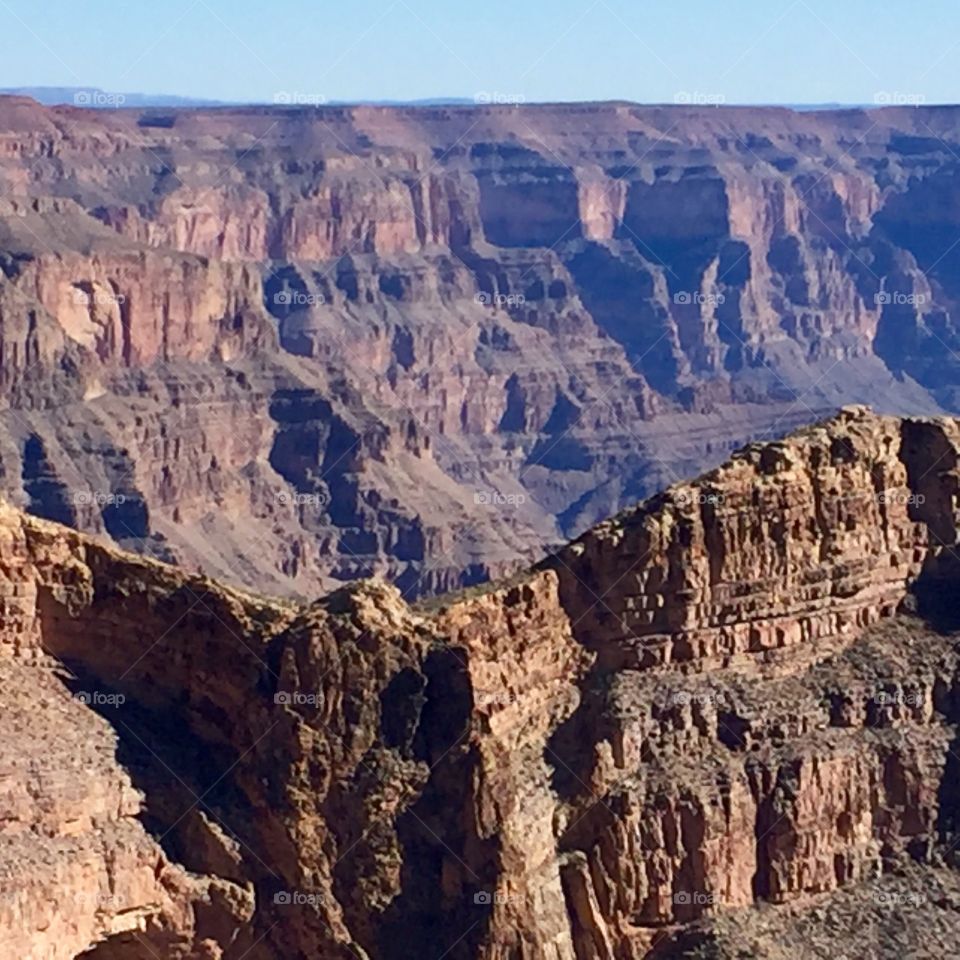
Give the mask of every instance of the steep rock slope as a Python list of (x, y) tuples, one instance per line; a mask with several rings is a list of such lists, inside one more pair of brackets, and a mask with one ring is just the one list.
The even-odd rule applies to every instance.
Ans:
[(953, 107), (804, 113), (778, 109), (659, 108), (620, 104), (465, 107), (83, 111), (4, 96), (0, 100), (0, 481), (6, 497), (38, 515), (111, 535), (123, 545), (261, 590), (303, 595), (355, 576), (384, 575), (412, 598), (503, 574), (664, 486), (715, 465), (746, 439), (776, 437), (848, 402), (872, 402), (893, 413), (957, 410), (955, 167), (960, 135)]
[[(947, 956), (960, 926), (953, 859), (958, 811), (955, 745), (958, 695), (954, 553), (960, 425), (950, 419), (900, 420), (854, 409), (778, 443), (747, 448), (718, 470), (620, 515), (512, 581), (410, 608), (393, 587), (371, 583), (343, 588), (307, 606), (245, 595), (6, 507), (0, 508), (0, 637), (6, 690), (0, 942), (21, 957), (146, 958), (409, 957), (412, 953), (487, 960), (753, 956), (779, 959), (783, 944), (832, 942), (852, 956), (884, 957), (883, 929), (897, 929), (906, 956)], [(35, 702), (39, 746), (23, 736), (28, 701)], [(830, 926), (852, 913), (860, 918), (848, 944)], [(67, 726), (72, 732), (55, 751), (42, 747)]]

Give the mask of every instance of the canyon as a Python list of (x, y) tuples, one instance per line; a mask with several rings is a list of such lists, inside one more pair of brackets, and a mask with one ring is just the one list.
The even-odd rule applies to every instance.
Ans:
[(732, 960), (736, 958), (940, 958), (952, 955), (960, 927), (958, 746), (960, 679), (957, 541), (960, 504), (960, 421), (945, 416), (899, 418), (852, 406), (780, 440), (751, 443), (696, 480), (681, 482), (591, 528), (541, 561), (497, 582), (409, 604), (394, 584), (365, 580), (303, 602), (241, 591), (6, 505), (0, 506), (0, 672), (5, 683), (0, 775), (0, 955), (30, 960), (277, 960), (430, 956), (467, 960)]
[(112, 539), (121, 547), (242, 588), (303, 601), (355, 579), (375, 576), (394, 584), (407, 602), (510, 575), (641, 499), (720, 463), (746, 440), (774, 440), (847, 404), (868, 403), (885, 413), (921, 416), (958, 412), (956, 166), (960, 137), (956, 107), (796, 112), (779, 108), (660, 107), (618, 103), (505, 106), (144, 108), (92, 111), (0, 96), (0, 495), (29, 514)]

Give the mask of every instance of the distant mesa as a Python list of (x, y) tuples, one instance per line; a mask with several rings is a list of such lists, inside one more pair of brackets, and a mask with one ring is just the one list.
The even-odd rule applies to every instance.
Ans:
[(475, 102), (474, 98), (458, 97), (417, 99), (413, 100), (323, 100), (319, 103), (302, 103), (286, 101), (272, 94), (262, 99), (232, 101), (165, 94), (152, 94), (110, 91), (97, 87), (64, 87), (27, 86), (23, 87), (0, 88), (0, 95), (24, 96), (29, 97), (46, 106), (59, 106), (68, 105), (95, 109), (138, 108), (205, 108), (223, 106), (237, 106), (246, 104), (286, 106), (294, 105), (344, 105), (353, 103), (386, 106), (426, 106), (471, 105)]

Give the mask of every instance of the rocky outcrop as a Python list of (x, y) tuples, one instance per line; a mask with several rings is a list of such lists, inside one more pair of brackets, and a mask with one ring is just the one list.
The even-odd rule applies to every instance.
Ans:
[[(207, 960), (222, 956), (222, 948), (253, 918), (253, 891), (230, 880), (192, 875), (170, 859), (140, 821), (142, 796), (116, 752), (117, 730), (105, 716), (97, 716), (94, 694), (63, 683), (52, 671), (5, 662), (3, 666), (5, 744), (0, 792), (3, 828), (0, 846), (0, 922), (3, 955), (70, 960), (97, 943), (95, 957), (148, 957), (152, 955)], [(122, 697), (104, 698), (104, 714), (117, 713), (123, 706)]]
[[(678, 665), (702, 670), (736, 661), (742, 654), (771, 653), (854, 632), (893, 612), (903, 598), (904, 584), (914, 579), (929, 558), (930, 543), (949, 548), (957, 541), (952, 509), (960, 484), (952, 454), (959, 438), (952, 420), (906, 427), (898, 420), (872, 418), (852, 407), (827, 424), (781, 442), (752, 445), (737, 453), (728, 463), (691, 484), (678, 484), (637, 510), (602, 524), (556, 555), (549, 563), (561, 577), (565, 608), (582, 613), (581, 641), (618, 670)], [(910, 439), (914, 429), (929, 429), (922, 445)]]
[(113, 536), (121, 545), (259, 590), (306, 596), (355, 576), (384, 575), (411, 599), (508, 573), (638, 500), (717, 464), (747, 439), (772, 439), (847, 403), (872, 402), (893, 413), (957, 411), (957, 290), (951, 221), (957, 141), (953, 108), (798, 113), (778, 109), (656, 108), (622, 104), (401, 108), (359, 107), (85, 111), (3, 96), (0, 112), (0, 491), (35, 514)]
[[(22, 957), (169, 957), (274, 960), (298, 955), (400, 959), (428, 942), (462, 960), (718, 957), (748, 934), (758, 957), (779, 957), (763, 930), (771, 909), (791, 931), (860, 902), (875, 912), (891, 902), (907, 915), (934, 884), (949, 885), (958, 811), (954, 782), (958, 661), (952, 634), (959, 426), (949, 419), (899, 420), (853, 409), (781, 442), (746, 448), (717, 471), (667, 492), (591, 531), (540, 567), (497, 585), (410, 607), (395, 588), (373, 582), (340, 589), (309, 605), (249, 596), (4, 506), (0, 510), (0, 663), (6, 683), (0, 933)], [(948, 899), (930, 932), (942, 951), (960, 927), (960, 915)]]

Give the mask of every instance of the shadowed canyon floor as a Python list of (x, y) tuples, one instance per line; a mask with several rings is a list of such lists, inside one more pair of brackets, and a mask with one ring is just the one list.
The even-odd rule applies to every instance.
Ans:
[(302, 597), (360, 576), (384, 576), (411, 600), (507, 574), (658, 489), (716, 464), (747, 439), (774, 438), (849, 402), (869, 402), (891, 413), (958, 412), (957, 247), (959, 109), (942, 107), (798, 113), (776, 108), (657, 108), (618, 103), (516, 107), (131, 109), (95, 112), (0, 96), (0, 493), (32, 514), (111, 537), (124, 547), (261, 592)]
[(960, 924), (957, 719), (960, 714), (956, 543), (960, 487), (960, 420), (884, 418), (858, 407), (777, 442), (749, 445), (722, 466), (607, 520), (512, 580), (409, 606), (394, 586), (370, 582), (344, 587), (312, 603), (260, 598), (114, 548), (106, 541), (0, 506), (0, 668), (4, 694), (0, 763), (0, 955), (32, 960), (296, 960), (302, 958), (392, 960), (652, 960), (656, 958), (941, 958), (953, 955)]

